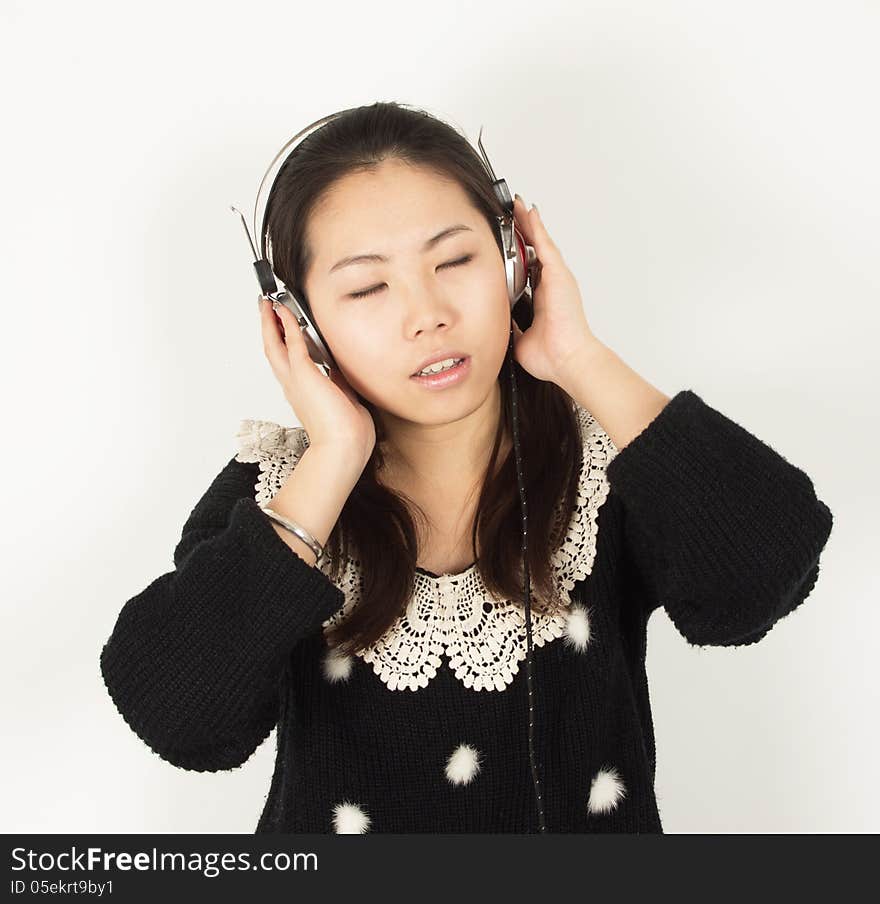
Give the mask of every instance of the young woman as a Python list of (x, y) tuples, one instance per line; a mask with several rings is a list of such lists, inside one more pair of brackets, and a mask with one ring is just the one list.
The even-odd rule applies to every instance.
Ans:
[[(239, 767), (277, 726), (277, 764), (257, 832), (532, 832), (537, 824), (527, 748), (521, 516), (512, 440), (507, 355), (514, 353), (533, 606), (535, 738), (547, 832), (662, 832), (654, 790), (655, 750), (645, 666), (647, 619), (661, 604), (686, 641), (700, 645), (752, 644), (808, 597), (833, 520), (806, 474), (688, 389), (668, 397), (646, 382), (591, 332), (577, 284), (537, 210), (516, 199), (515, 223), (542, 263), (540, 282), (511, 313), (495, 216), (503, 214), (477, 151), (454, 128), (425, 113), (381, 102), (347, 112), (309, 135), (285, 161), (267, 204), (266, 225), (275, 272), (308, 306), (339, 366), (328, 379), (314, 367), (293, 314), (260, 301), (264, 352), (301, 427), (247, 419), (239, 430), (239, 448), (194, 507), (174, 552), (174, 567), (125, 604), (100, 659), (108, 692), (132, 729), (160, 756), (181, 768), (212, 771)], [(264, 506), (307, 531), (327, 556), (263, 511)], [(418, 377), (427, 364), (440, 360), (449, 377)]]

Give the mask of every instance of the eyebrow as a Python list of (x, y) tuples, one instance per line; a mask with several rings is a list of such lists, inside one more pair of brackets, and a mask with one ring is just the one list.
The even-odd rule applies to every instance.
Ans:
[[(349, 256), (341, 259), (329, 269), (328, 275), (342, 268), (356, 263), (377, 262), (388, 262), (388, 257), (376, 253), (366, 253)], [(443, 239), (463, 231), (473, 231), (470, 227), (464, 224), (455, 224), (444, 229), (426, 241), (423, 246), (422, 253), (429, 251)]]

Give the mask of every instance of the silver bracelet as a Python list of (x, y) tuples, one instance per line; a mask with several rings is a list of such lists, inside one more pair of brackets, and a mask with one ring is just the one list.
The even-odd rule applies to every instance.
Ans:
[(267, 505), (261, 505), (260, 508), (266, 515), (293, 533), (307, 545), (316, 555), (316, 564), (320, 563), (324, 555), (324, 551), (321, 545), (307, 530), (297, 523), (281, 515), (272, 509)]

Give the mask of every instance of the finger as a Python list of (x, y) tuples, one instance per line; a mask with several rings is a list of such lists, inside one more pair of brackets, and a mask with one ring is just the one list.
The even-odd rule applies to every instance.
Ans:
[(264, 352), (276, 376), (280, 379), (286, 378), (291, 366), (289, 345), (291, 340), (285, 341), (285, 330), (279, 323), (273, 308), (272, 300), (267, 299), (261, 302), (261, 323)]
[(283, 341), (275, 315), (272, 309), (272, 303), (266, 296), (260, 295), (260, 319), (264, 350), (269, 358), (283, 352)]
[(528, 216), (528, 209), (523, 199), (517, 194), (514, 201), (514, 214), (516, 226), (522, 234), (528, 244), (534, 244), (532, 238), (533, 228)]
[(287, 354), (289, 359), (296, 356), (311, 360), (300, 325), (296, 318), (285, 305), (278, 303), (276, 307), (278, 315), (281, 321), (284, 341), (286, 345)]
[[(277, 307), (284, 331), (284, 337), (286, 342), (288, 362), (291, 369), (302, 368), (314, 373), (318, 376), (323, 376), (323, 372), (319, 373), (317, 363), (310, 352), (306, 334), (297, 316), (284, 305), (279, 303)], [(302, 370), (296, 371), (302, 376)]]
[(516, 195), (514, 211), (518, 218), (516, 224), (526, 243), (532, 246), (539, 261), (542, 265), (548, 262), (562, 263), (560, 252), (550, 237), (540, 218), (536, 207), (529, 209), (522, 198)]
[(539, 259), (545, 261), (551, 257), (561, 261), (561, 253), (546, 228), (537, 207), (533, 206), (527, 214), (532, 234), (535, 240), (533, 244)]

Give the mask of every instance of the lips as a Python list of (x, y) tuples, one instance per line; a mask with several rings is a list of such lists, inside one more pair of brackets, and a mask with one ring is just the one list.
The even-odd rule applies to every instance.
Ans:
[[(453, 363), (438, 371), (430, 371), (423, 373), (419, 372), (411, 376), (421, 378), (435, 376), (439, 376), (449, 371), (454, 369), (466, 361), (466, 357), (452, 358)], [(442, 359), (446, 361), (451, 359)]]
[(467, 354), (460, 350), (450, 349), (445, 350), (441, 350), (433, 354), (421, 362), (411, 374), (410, 376), (414, 376), (418, 375), (420, 371), (432, 364), (442, 361), (449, 358), (457, 359), (461, 359), (469, 357)]
[(424, 389), (430, 391), (441, 391), (462, 384), (470, 374), (471, 366), (471, 360), (470, 356), (465, 356), (459, 363), (446, 370), (426, 376), (418, 375), (413, 375), (409, 378)]

